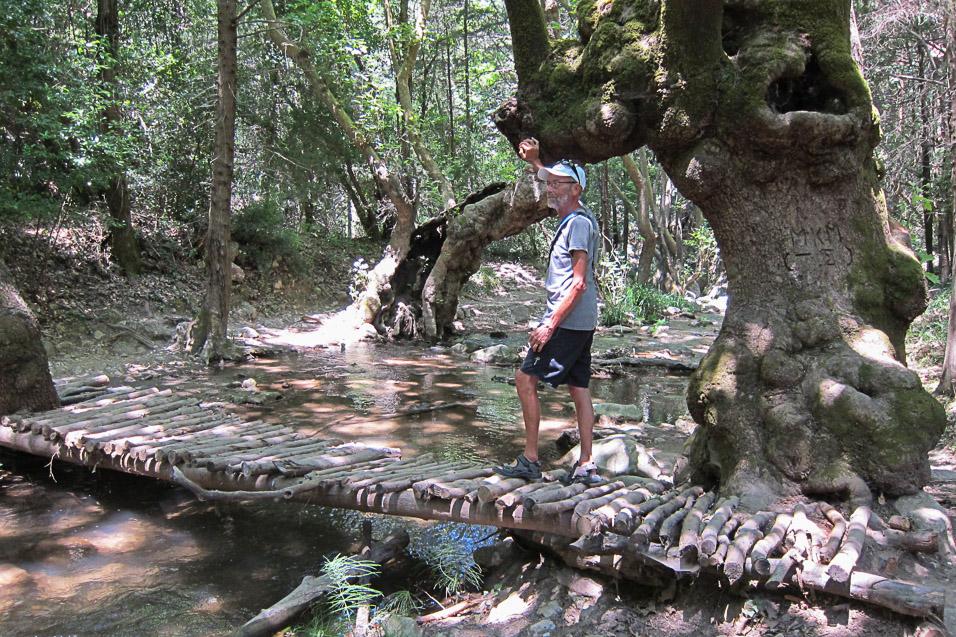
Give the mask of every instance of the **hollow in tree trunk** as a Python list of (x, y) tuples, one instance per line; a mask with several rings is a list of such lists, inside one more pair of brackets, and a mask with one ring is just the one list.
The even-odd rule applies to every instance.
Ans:
[(538, 136), (549, 159), (565, 156), (595, 162), (648, 144), (682, 193), (698, 205), (713, 228), (727, 270), (729, 302), (721, 332), (689, 383), (687, 403), (699, 426), (689, 445), (689, 472), (695, 480), (719, 480), (723, 491), (738, 493), (750, 507), (801, 492), (867, 495), (867, 488), (893, 496), (917, 491), (929, 478), (928, 452), (938, 440), (945, 422), (942, 406), (923, 389), (918, 376), (905, 366), (904, 337), (910, 322), (925, 309), (927, 294), (922, 269), (906, 243), (893, 229), (879, 185), (880, 169), (872, 154), (880, 135), (868, 87), (850, 54), (850, 0), (738, 0), (582, 2), (579, 9), (580, 42), (558, 42), (541, 56), (539, 43), (526, 41), (536, 30), (521, 21), (536, 21), (535, 0), (508, 0), (520, 92), (496, 114), (499, 129), (516, 145), (524, 136)]

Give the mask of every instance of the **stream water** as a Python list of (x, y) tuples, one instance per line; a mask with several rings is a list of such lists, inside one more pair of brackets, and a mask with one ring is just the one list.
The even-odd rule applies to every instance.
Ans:
[[(305, 574), (317, 574), (326, 556), (348, 551), (364, 519), (371, 517), (378, 537), (393, 524), (404, 524), (411, 532), (413, 553), (441, 543), (455, 544), (467, 556), (493, 529), (392, 519), (298, 504), (209, 505), (170, 485), (104, 471), (92, 474), (88, 470), (0, 451), (0, 635), (224, 635), (293, 589)], [(398, 345), (357, 344), (344, 350), (319, 350), (213, 373), (192, 372), (153, 381), (182, 393), (243, 395), (238, 382), (254, 378), (262, 404), (237, 405), (236, 412), (343, 439), (401, 447), (407, 457), (429, 451), (439, 456), (493, 462), (511, 460), (524, 437), (510, 368), (477, 365), (446, 352)], [(595, 401), (640, 405), (648, 423), (672, 422), (686, 411), (683, 394), (687, 378), (652, 370), (623, 378), (596, 378), (592, 385)], [(575, 422), (565, 390), (542, 390), (542, 457), (557, 459), (550, 441)], [(682, 438), (664, 428), (653, 441), (665, 460), (679, 449)], [(395, 418), (394, 413), (439, 403), (460, 403), (454, 407)], [(624, 341), (599, 339), (598, 348)], [(423, 573), (408, 573), (408, 585)]]

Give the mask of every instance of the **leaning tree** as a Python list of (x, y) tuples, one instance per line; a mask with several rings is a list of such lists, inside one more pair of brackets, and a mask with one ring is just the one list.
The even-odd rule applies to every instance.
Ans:
[(946, 420), (940, 404), (923, 390), (919, 377), (905, 366), (904, 337), (909, 324), (924, 310), (927, 296), (922, 268), (910, 249), (905, 231), (889, 218), (880, 186), (881, 166), (872, 154), (881, 134), (868, 87), (850, 53), (850, 0), (581, 0), (578, 6), (579, 39), (550, 42), (539, 0), (506, 0), (519, 83), (517, 97), (500, 107), (495, 123), (514, 145), (527, 135), (540, 138), (546, 158), (571, 157), (592, 163), (648, 145), (682, 193), (700, 207), (715, 233), (728, 274), (729, 303), (720, 334), (689, 383), (687, 402), (699, 427), (689, 444), (689, 475), (696, 480), (719, 480), (723, 489), (742, 494), (753, 506), (796, 493), (839, 494), (865, 498), (874, 490), (890, 496), (914, 492), (929, 479), (928, 451), (937, 442)]

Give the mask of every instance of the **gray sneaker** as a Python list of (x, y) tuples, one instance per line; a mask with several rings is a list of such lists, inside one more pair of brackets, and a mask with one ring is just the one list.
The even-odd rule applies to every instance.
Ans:
[(573, 464), (568, 476), (566, 480), (566, 484), (578, 483), (590, 486), (602, 483), (605, 481), (598, 473), (596, 464), (592, 461), (580, 465), (578, 461)]
[(540, 462), (528, 460), (524, 454), (520, 454), (516, 459), (513, 464), (500, 466), (494, 468), (495, 473), (510, 478), (522, 478), (528, 480), (538, 480), (542, 478), (542, 475)]

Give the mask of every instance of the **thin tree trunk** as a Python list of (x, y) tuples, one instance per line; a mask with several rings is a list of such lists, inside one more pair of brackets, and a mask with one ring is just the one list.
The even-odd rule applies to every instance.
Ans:
[(212, 185), (205, 253), (207, 278), (204, 305), (191, 330), (191, 351), (195, 353), (204, 352), (205, 359), (211, 363), (225, 358), (228, 341), (227, 332), (231, 285), (231, 260), (229, 252), (231, 213), (231, 200), (234, 164), (237, 71), (237, 24), (235, 0), (217, 0), (218, 30), (218, 92), (214, 154), (212, 165)]
[[(950, 117), (949, 128), (950, 155), (951, 165), (951, 181), (953, 209), (956, 212), (956, 4), (949, 2), (947, 20), (948, 41), (947, 58), (949, 74)], [(942, 376), (935, 393), (952, 397), (956, 394), (956, 288), (956, 254), (952, 260), (952, 264), (948, 328)], [(956, 227), (950, 226), (950, 230), (956, 237)], [(956, 218), (956, 214), (952, 214), (951, 218)]]
[(468, 179), (468, 187), (471, 188), (471, 167), (473, 159), (472, 138), (471, 101), (470, 70), (469, 35), (469, 22), (470, 4), (469, 0), (464, 0), (463, 11), (463, 50), (465, 103), (464, 110), (465, 119), (466, 149), (466, 164)]
[(603, 243), (603, 251), (605, 254), (613, 251), (613, 236), (614, 230), (611, 225), (610, 220), (610, 200), (608, 186), (607, 171), (606, 162), (604, 162), (600, 172), (599, 187), (601, 202), (599, 218)]
[(630, 209), (620, 191), (618, 191), (618, 196), (621, 200), (624, 207), (622, 211), (623, 223), (622, 240), (623, 255), (626, 262), (629, 256), (628, 252), (630, 244)]
[(453, 88), (451, 66), (451, 60), (450, 39), (445, 25), (445, 67), (447, 98), (448, 114), (449, 152), (450, 156), (454, 156), (456, 152), (456, 144), (454, 131), (455, 125), (453, 94)]
[(313, 63), (309, 52), (291, 41), (278, 22), (272, 0), (263, 0), (260, 4), (263, 17), (266, 21), (269, 37), (276, 45), (305, 75), (316, 98), (330, 113), (345, 135), (366, 161), (379, 188), (389, 199), (396, 211), (396, 223), (391, 235), (388, 250), (392, 258), (400, 259), (408, 249), (411, 234), (414, 229), (415, 213), (414, 206), (400, 182), (376, 151), (366, 133), (358, 127), (318, 72)]
[[(636, 222), (643, 241), (639, 259), (637, 281), (642, 284), (646, 284), (650, 281), (653, 265), (654, 255), (658, 239), (649, 215), (649, 204), (653, 199), (653, 195), (643, 173), (630, 155), (624, 155), (622, 158), (623, 164), (638, 193), (638, 204), (634, 211)], [(643, 148), (639, 153), (644, 154)], [(622, 200), (627, 200), (621, 195)]]
[[(134, 275), (141, 271), (141, 259), (132, 223), (127, 176), (120, 166), (116, 165), (114, 175), (103, 192), (111, 222), (107, 233), (112, 256), (125, 274)], [(122, 120), (122, 113), (118, 100), (116, 79), (119, 53), (119, 30), (117, 0), (98, 0), (95, 30), (105, 46), (102, 57), (99, 76), (104, 92), (108, 96), (106, 108), (102, 111), (100, 128), (104, 136), (111, 135)]]
[[(923, 199), (920, 203), (923, 213), (924, 249), (928, 255), (934, 255), (934, 211), (929, 205), (931, 201), (931, 151), (930, 117), (928, 101), (928, 91), (925, 85), (921, 85), (919, 89), (920, 135), (920, 193)], [(924, 45), (917, 43), (917, 52), (919, 77), (925, 77), (926, 70)], [(927, 264), (930, 272), (934, 272), (934, 264), (932, 260)]]
[[(413, 110), (411, 90), (411, 80), (422, 42), (426, 34), (426, 28), (431, 0), (422, 0), (417, 6), (414, 33), (401, 60), (394, 42), (390, 38), (389, 47), (394, 64), (397, 68), (395, 80), (398, 99), (402, 114), (402, 120), (411, 146), (426, 172), (438, 187), (442, 198), (444, 209), (453, 208), (456, 204), (453, 187), (432, 156), (420, 134), (419, 125)], [(394, 26), (389, 0), (384, 3), (387, 24), (390, 28)]]

